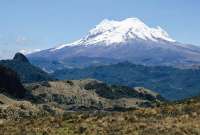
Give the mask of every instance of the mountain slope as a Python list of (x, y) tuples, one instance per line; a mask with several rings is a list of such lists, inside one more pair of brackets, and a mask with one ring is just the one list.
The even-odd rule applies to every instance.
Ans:
[(54, 78), (49, 75), (45, 72), (41, 70), (41, 69), (30, 64), (28, 60), (23, 54), (18, 53), (14, 56), (13, 60), (2, 60), (0, 61), (0, 65), (2, 65), (11, 69), (15, 71), (19, 76), (22, 82), (25, 83), (35, 82), (51, 80), (55, 80)]
[(0, 64), (0, 93), (6, 94), (6, 95), (17, 98), (21, 98), (25, 96), (26, 91), (22, 85), (16, 73), (10, 69), (2, 66)]
[(157, 28), (151, 28), (149, 27), (140, 20), (136, 18), (127, 18), (127, 19), (120, 21), (108, 20), (104, 20), (93, 29), (89, 31), (88, 35), (85, 37), (75, 42), (70, 44), (62, 45), (51, 50), (58, 50), (68, 46), (74, 46), (85, 45), (89, 46), (99, 44), (108, 45), (106, 46), (113, 45), (119, 43), (126, 43), (127, 41), (136, 40), (146, 40), (157, 42), (161, 41), (170, 42), (174, 42), (176, 41), (169, 37), (168, 33), (158, 26)]
[[(84, 67), (94, 65), (95, 62), (101, 65), (110, 64), (99, 60), (99, 58), (104, 59), (111, 59), (118, 62), (127, 61), (137, 64), (152, 65), (163, 65), (181, 67), (189, 67), (200, 64), (200, 48), (196, 46), (188, 45), (177, 42), (169, 36), (167, 32), (160, 27), (154, 28), (149, 27), (140, 20), (136, 18), (129, 18), (121, 21), (105, 20), (98, 25), (93, 29), (89, 31), (87, 35), (79, 40), (72, 43), (66, 44), (53, 48), (41, 51), (36, 53), (30, 54), (28, 56), (31, 60), (35, 64), (43, 68), (54, 71), (58, 68), (54, 67), (48, 67), (48, 62), (51, 63), (55, 61), (61, 65), (65, 66), (60, 66), (59, 68), (67, 67), (73, 68), (74, 67)], [(84, 59), (89, 58), (93, 60), (86, 65), (82, 65), (82, 63), (77, 62), (71, 63), (72, 60), (81, 57)], [(41, 60), (41, 59), (47, 62), (46, 64), (37, 61)]]
[(66, 69), (55, 71), (53, 75), (57, 77), (59, 79), (74, 79), (93, 78), (109, 83), (113, 84), (117, 84), (129, 86), (131, 87), (140, 86), (150, 89), (154, 90), (160, 94), (165, 98), (171, 100), (176, 100), (185, 98), (193, 96), (200, 94), (200, 83), (199, 85), (200, 77), (199, 79), (200, 74), (200, 70), (198, 69), (181, 69), (169, 67), (156, 67), (158, 66), (152, 67), (144, 66), (140, 65), (136, 65), (129, 63), (125, 62), (127, 63), (121, 63), (112, 65), (95, 67), (90, 67), (82, 69)]
[(51, 108), (52, 106), (66, 110), (75, 110), (73, 111), (82, 110), (86, 110), (90, 111), (95, 110), (112, 110), (110, 111), (119, 110), (124, 110), (134, 108), (146, 107), (150, 107), (155, 106), (164, 101), (164, 99), (158, 94), (154, 92), (147, 89), (141, 87), (131, 88), (125, 86), (109, 85), (97, 80), (90, 79), (86, 79), (82, 80), (78, 80), (58, 81), (53, 81), (44, 83), (38, 83), (28, 84), (24, 86), (37, 98), (39, 103), (49, 105)]

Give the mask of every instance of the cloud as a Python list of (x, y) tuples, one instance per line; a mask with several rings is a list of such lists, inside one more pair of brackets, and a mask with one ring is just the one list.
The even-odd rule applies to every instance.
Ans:
[(24, 36), (17, 36), (16, 40), (15, 41), (17, 45), (23, 45), (30, 44), (32, 41), (26, 37)]
[(32, 49), (34, 50), (30, 49), (23, 49), (19, 51), (21, 53), (25, 55), (37, 52), (41, 51), (41, 49)]

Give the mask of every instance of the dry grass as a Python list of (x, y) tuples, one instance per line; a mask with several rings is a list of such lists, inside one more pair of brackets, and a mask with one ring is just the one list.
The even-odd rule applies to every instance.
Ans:
[(9, 122), (5, 123), (0, 126), (0, 133), (3, 135), (77, 135), (81, 134), (86, 135), (161, 135), (200, 135), (200, 104), (199, 100), (190, 100), (190, 101), (168, 105), (163, 105), (160, 107), (155, 108), (141, 109), (133, 111), (123, 112), (117, 112), (81, 113), (67, 113), (62, 116), (58, 117), (48, 117), (33, 119), (24, 119), (18, 122)]

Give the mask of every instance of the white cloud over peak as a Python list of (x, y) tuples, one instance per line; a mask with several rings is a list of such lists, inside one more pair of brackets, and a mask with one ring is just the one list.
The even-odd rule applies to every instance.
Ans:
[(25, 55), (32, 53), (38, 52), (42, 50), (40, 49), (32, 49), (34, 50), (30, 49), (23, 49), (19, 51), (21, 53)]

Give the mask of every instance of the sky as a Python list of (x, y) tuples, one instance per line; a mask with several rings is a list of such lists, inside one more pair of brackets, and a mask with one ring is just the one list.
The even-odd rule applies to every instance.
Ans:
[(79, 39), (87, 34), (88, 31), (104, 19), (121, 20), (132, 17), (137, 17), (150, 27), (160, 26), (167, 31), (172, 38), (179, 42), (197, 45), (200, 45), (200, 0), (0, 0), (0, 59), (5, 59), (13, 57), (14, 53), (21, 50), (31, 51), (41, 49), (45, 49), (54, 47), (64, 43), (69, 43)]

